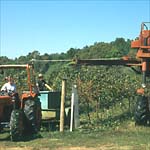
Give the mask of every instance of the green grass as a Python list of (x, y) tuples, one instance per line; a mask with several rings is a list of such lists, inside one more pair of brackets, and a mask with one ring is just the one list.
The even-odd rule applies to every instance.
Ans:
[(97, 130), (99, 131), (87, 129), (85, 130), (79, 130), (81, 129), (72, 132), (66, 131), (62, 133), (58, 132), (59, 131), (52, 132), (48, 132), (44, 131), (39, 133), (39, 135), (35, 136), (25, 137), (23, 141), (17, 142), (11, 142), (9, 139), (9, 132), (0, 134), (0, 149), (4, 147), (6, 148), (19, 147), (24, 148), (28, 147), (35, 150), (39, 150), (44, 148), (49, 149), (56, 149), (60, 148), (61, 149), (66, 150), (73, 147), (92, 149), (105, 149), (103, 148), (110, 150), (108, 149), (115, 150), (119, 149), (140, 150), (149, 150), (150, 148), (150, 128), (148, 127), (135, 127), (132, 123), (128, 124), (128, 125), (120, 127), (114, 130), (113, 129), (105, 130)]

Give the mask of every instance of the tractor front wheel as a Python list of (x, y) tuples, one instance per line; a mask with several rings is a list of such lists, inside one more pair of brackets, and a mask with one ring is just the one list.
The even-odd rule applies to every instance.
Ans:
[(16, 141), (21, 140), (21, 139), (23, 135), (24, 126), (23, 125), (23, 114), (22, 110), (16, 109), (17, 110), (13, 110), (11, 113), (10, 122), (10, 136), (12, 141)]

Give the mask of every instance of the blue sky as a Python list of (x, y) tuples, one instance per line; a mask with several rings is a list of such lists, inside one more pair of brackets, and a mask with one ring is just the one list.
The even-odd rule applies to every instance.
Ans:
[(118, 37), (122, 37), (126, 39), (133, 39), (139, 35), (140, 27), (142, 21), (150, 22), (150, 0), (94, 0), (65, 0), (48, 0), (28, 0), (24, 1), (14, 0), (0, 0), (0, 56), (6, 56), (9, 58), (15, 58), (23, 55), (24, 56), (33, 51), (38, 50), (40, 54), (49, 53), (47, 54), (56, 53), (67, 52), (71, 48), (81, 48), (87, 45), (91, 45), (96, 42), (107, 42), (114, 41)]

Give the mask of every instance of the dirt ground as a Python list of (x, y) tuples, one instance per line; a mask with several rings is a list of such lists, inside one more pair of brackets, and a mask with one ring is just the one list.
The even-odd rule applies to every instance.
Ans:
[[(130, 146), (123, 146), (119, 147), (121, 146), (111, 145), (111, 144), (109, 145), (100, 145), (100, 146), (95, 148), (89, 147), (63, 147), (52, 149), (55, 150), (130, 150), (133, 148)], [(32, 147), (10, 147), (12, 148), (8, 147), (0, 147), (0, 150), (40, 150), (40, 149)], [(42, 148), (42, 150), (53, 150), (50, 148)]]

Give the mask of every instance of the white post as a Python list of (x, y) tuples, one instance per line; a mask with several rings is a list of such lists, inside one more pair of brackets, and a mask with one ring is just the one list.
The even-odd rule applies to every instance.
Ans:
[(72, 86), (72, 90), (71, 101), (71, 112), (70, 125), (70, 132), (72, 132), (73, 128), (73, 124), (74, 120), (73, 116), (74, 110), (74, 97), (75, 99), (74, 92), (74, 91)]

